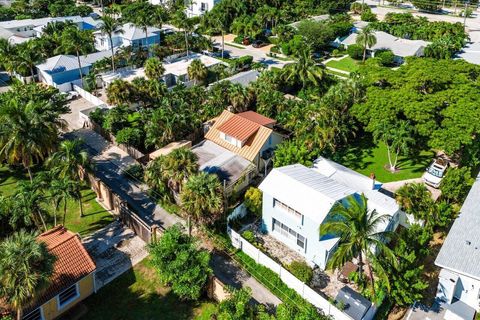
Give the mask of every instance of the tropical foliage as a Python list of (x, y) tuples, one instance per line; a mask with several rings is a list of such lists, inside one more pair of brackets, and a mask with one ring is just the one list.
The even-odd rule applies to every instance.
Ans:
[(163, 283), (171, 285), (173, 292), (182, 299), (191, 300), (197, 300), (202, 293), (209, 277), (212, 272), (209, 265), (210, 255), (207, 251), (199, 248), (197, 239), (184, 234), (179, 226), (173, 226), (165, 231), (159, 241), (151, 243), (148, 247), (151, 257), (153, 266), (156, 268)]

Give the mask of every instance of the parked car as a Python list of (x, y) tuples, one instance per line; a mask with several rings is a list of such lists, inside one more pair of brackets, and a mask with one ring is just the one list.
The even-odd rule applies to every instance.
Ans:
[(71, 91), (67, 92), (64, 92), (63, 94), (65, 97), (66, 101), (69, 101), (77, 99), (79, 97), (79, 93), (75, 91)]
[[(203, 54), (212, 57), (216, 58), (219, 57), (221, 58), (222, 57), (222, 53), (220, 49), (220, 51), (216, 51), (212, 52), (212, 51), (205, 50), (201, 53)], [(223, 59), (224, 58), (228, 59), (230, 58), (230, 54), (226, 51), (224, 51)]]
[(252, 47), (256, 48), (260, 48), (265, 46), (268, 44), (266, 43), (261, 40), (257, 40), (252, 43)]
[(423, 180), (426, 184), (431, 186), (435, 188), (439, 188), (441, 181), (443, 178), (448, 167), (448, 161), (442, 158), (438, 158), (433, 161), (433, 162), (426, 170), (425, 174), (423, 176)]

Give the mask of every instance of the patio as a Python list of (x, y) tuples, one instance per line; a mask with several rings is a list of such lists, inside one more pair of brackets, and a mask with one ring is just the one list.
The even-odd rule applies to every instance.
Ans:
[[(343, 287), (347, 286), (358, 292), (358, 287), (354, 284), (341, 280), (348, 277), (348, 274), (353, 271), (352, 266), (357, 266), (352, 263), (345, 266), (342, 270), (322, 270), (317, 267), (313, 269), (314, 274), (312, 280), (308, 285), (317, 292), (330, 298), (335, 298), (339, 292)], [(242, 228), (240, 233), (247, 230), (252, 230), (258, 243), (262, 245), (262, 251), (285, 266), (294, 261), (305, 261), (304, 257), (288, 247), (270, 235), (262, 233), (261, 229), (260, 220), (252, 224), (247, 225)]]

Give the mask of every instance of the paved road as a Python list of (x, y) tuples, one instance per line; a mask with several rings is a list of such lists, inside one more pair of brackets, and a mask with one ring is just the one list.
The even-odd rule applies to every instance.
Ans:
[[(71, 133), (73, 136), (81, 138), (88, 145), (88, 149), (94, 163), (96, 175), (126, 201), (142, 219), (150, 225), (156, 224), (166, 228), (178, 223), (185, 225), (185, 221), (178, 216), (172, 215), (167, 212), (150, 198), (145, 191), (146, 187), (133, 182), (122, 175), (122, 170), (134, 163), (136, 163), (134, 159), (120, 149), (110, 144), (100, 135), (88, 129), (81, 129)], [(260, 283), (244, 271), (229, 258), (218, 253), (214, 253), (211, 265), (215, 275), (221, 280), (235, 287), (241, 286), (252, 288), (252, 296), (257, 302), (265, 304), (269, 306), (277, 306), (281, 301)], [(110, 271), (106, 271), (108, 277)]]

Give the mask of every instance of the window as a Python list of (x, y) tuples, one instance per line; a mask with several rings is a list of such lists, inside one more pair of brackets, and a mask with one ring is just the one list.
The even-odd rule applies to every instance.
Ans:
[(207, 4), (203, 2), (201, 4), (201, 9), (199, 9), (203, 12), (207, 10)]
[(306, 239), (295, 231), (290, 228), (286, 225), (273, 218), (273, 231), (275, 231), (279, 233), (283, 236), (289, 239), (296, 241), (296, 243), (300, 248), (305, 249), (305, 247)]
[(295, 216), (300, 219), (303, 219), (303, 215), (299, 212), (285, 204), (280, 201), (276, 199), (274, 199), (274, 207), (277, 207)]
[(38, 308), (26, 315), (21, 319), (25, 320), (43, 320), (42, 312), (40, 307)]
[(59, 308), (63, 307), (79, 297), (79, 293), (78, 291), (77, 284), (75, 284), (59, 294), (58, 296), (58, 300)]

